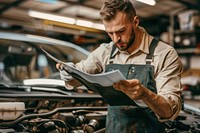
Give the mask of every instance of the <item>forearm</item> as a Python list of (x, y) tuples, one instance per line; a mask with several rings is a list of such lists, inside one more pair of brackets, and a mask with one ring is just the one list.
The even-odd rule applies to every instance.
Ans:
[(147, 106), (156, 114), (160, 117), (163, 118), (168, 118), (172, 116), (173, 115), (173, 111), (170, 105), (167, 100), (163, 97), (154, 93), (147, 89), (146, 92), (146, 94), (144, 98), (142, 99)]
[[(144, 103), (158, 116), (162, 119), (172, 119), (176, 116), (179, 111), (180, 107), (179, 106), (180, 102), (178, 99), (178, 95), (176, 96), (172, 94), (168, 95), (169, 99), (166, 100), (165, 97), (156, 94), (146, 88), (142, 85), (140, 84), (139, 80), (135, 79), (130, 79), (132, 80), (122, 80), (118, 82), (113, 84), (113, 87), (118, 90), (123, 92), (131, 98), (131, 99), (136, 100), (143, 100)], [(169, 100), (170, 99), (172, 100)]]

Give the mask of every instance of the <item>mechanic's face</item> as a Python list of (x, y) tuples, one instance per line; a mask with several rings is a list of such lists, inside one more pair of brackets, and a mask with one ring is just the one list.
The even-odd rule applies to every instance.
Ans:
[(114, 43), (120, 50), (125, 51), (123, 50), (128, 50), (133, 43), (134, 43), (135, 37), (135, 25), (134, 20), (135, 22), (135, 18), (134, 16), (133, 22), (130, 22), (126, 16), (126, 15), (120, 12), (119, 12), (116, 17), (112, 20), (108, 21), (103, 21), (103, 22), (105, 26), (106, 31), (111, 38)]

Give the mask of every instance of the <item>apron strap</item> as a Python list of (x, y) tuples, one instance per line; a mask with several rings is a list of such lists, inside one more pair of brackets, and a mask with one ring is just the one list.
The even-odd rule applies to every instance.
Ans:
[(147, 54), (146, 60), (146, 64), (149, 64), (150, 65), (152, 61), (153, 57), (154, 51), (159, 41), (159, 40), (156, 39), (156, 38), (152, 38), (154, 39), (152, 40), (149, 48), (149, 54)]
[(112, 52), (111, 50), (111, 52), (109, 60), (109, 64), (113, 64), (115, 55), (114, 54), (115, 51), (117, 47), (116, 48), (116, 44), (115, 46), (113, 42)]

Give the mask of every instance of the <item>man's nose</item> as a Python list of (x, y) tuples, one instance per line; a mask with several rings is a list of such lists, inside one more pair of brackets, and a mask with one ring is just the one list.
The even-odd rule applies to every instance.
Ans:
[(113, 39), (114, 43), (118, 43), (119, 42), (121, 38), (119, 34), (114, 33), (113, 35)]

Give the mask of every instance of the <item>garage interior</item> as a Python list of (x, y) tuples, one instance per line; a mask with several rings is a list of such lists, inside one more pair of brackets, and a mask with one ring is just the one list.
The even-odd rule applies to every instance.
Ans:
[[(104, 0), (0, 0), (0, 31), (17, 33), (21, 33), (39, 35), (53, 38), (74, 43), (89, 51), (93, 50), (103, 42), (109, 42), (110, 39), (105, 31), (100, 19), (99, 11)], [(135, 6), (137, 14), (140, 19), (140, 25), (146, 29), (148, 33), (175, 47), (184, 66), (184, 71), (182, 75), (184, 102), (196, 108), (200, 111), (200, 38), (200, 0), (155, 0), (153, 4), (144, 3), (139, 0), (131, 0)]]
[[(8, 1), (4, 0), (0, 0), (0, 26), (1, 30), (7, 31), (27, 33), (31, 33), (60, 39), (68, 41), (73, 42), (83, 47), (99, 45), (97, 43), (105, 42), (109, 42), (109, 39), (103, 30), (100, 19), (99, 13), (103, 0), (10, 0)], [(155, 6), (149, 5), (138, 1), (132, 0), (136, 9), (137, 14), (140, 18), (140, 25), (146, 28), (147, 31), (152, 35), (161, 38), (163, 33), (164, 40), (168, 41), (170, 45), (174, 45), (174, 34), (180, 34), (180, 22), (178, 17), (181, 12), (188, 10), (195, 10), (199, 11), (200, 6), (200, 2), (197, 0), (156, 0)], [(85, 27), (84, 24), (89, 25), (92, 23), (99, 24), (98, 28)], [(75, 19), (72, 21), (77, 21), (71, 23), (67, 20), (63, 22), (62, 20), (67, 18)], [(84, 21), (83, 26), (78, 22)], [(193, 17), (197, 18), (196, 13), (194, 13)], [(198, 26), (196, 20), (194, 26)], [(169, 37), (166, 39), (166, 31)], [(45, 17), (49, 15), (49, 19)], [(55, 18), (56, 15), (58, 19)]]

